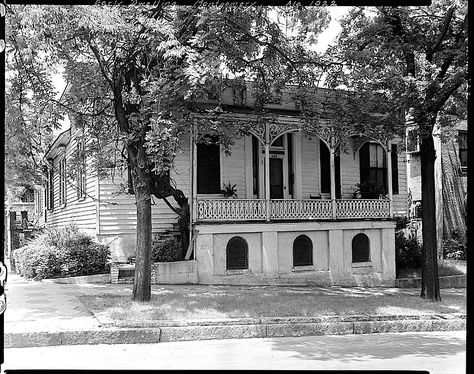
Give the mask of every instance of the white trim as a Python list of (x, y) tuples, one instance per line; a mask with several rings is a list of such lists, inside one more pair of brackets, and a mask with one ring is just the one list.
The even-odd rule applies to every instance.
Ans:
[(366, 261), (364, 262), (352, 262), (351, 268), (372, 268), (372, 261)]
[(294, 232), (300, 232), (328, 230), (358, 230), (381, 229), (391, 229), (395, 228), (395, 221), (370, 221), (362, 220), (360, 221), (324, 221), (300, 222), (282, 223), (282, 222), (267, 224), (269, 223), (254, 223), (256, 222), (242, 223), (204, 224), (198, 224), (200, 235), (213, 234), (224, 234), (262, 232), (289, 231)]
[(291, 270), (293, 272), (300, 272), (311, 271), (315, 271), (315, 269), (314, 265), (305, 265), (303, 266), (293, 266)]

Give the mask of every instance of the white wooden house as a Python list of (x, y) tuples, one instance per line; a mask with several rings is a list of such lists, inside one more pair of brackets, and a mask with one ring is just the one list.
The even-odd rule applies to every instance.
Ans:
[[(337, 155), (332, 146), (334, 142), (330, 128), (338, 125), (328, 120), (325, 134), (307, 136), (301, 130), (297, 111), (289, 90), (283, 90), (280, 103), (268, 106), (276, 115), (276, 121), (251, 125), (249, 132), (236, 137), (229, 156), (218, 145), (197, 143), (197, 128), (190, 126), (189, 135), (183, 137), (170, 176), (190, 200), (193, 251), (191, 257), (197, 266), (197, 282), (204, 284), (256, 284), (393, 285), (395, 277), (395, 215), (406, 215), (407, 201), (405, 154), (397, 151), (398, 141), (371, 139), (348, 135), (346, 151)], [(46, 224), (55, 226), (74, 221), (83, 229), (95, 234), (98, 239), (111, 244), (115, 260), (122, 261), (134, 254), (136, 222), (136, 212), (133, 195), (115, 194), (120, 184), (127, 184), (127, 174), (116, 171), (114, 177), (98, 178), (87, 167), (78, 186), (71, 186), (65, 177), (66, 160), (82, 140), (80, 131), (73, 128), (60, 134), (46, 155), (54, 170), (50, 178)], [(252, 121), (252, 92), (249, 88), (245, 95), (225, 94), (222, 102), (231, 113), (224, 114), (232, 121)], [(352, 197), (356, 184), (370, 178), (379, 181), (388, 189), (388, 198), (370, 199), (356, 199)], [(156, 234), (171, 229), (176, 217), (162, 201), (156, 201), (153, 207), (153, 229)], [(236, 186), (237, 198), (225, 198), (220, 192), (228, 182)], [(217, 104), (208, 99), (207, 104)]]

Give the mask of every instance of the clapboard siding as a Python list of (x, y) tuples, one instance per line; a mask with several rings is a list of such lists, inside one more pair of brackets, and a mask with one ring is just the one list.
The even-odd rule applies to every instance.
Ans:
[(318, 195), (320, 191), (319, 174), (320, 176), (319, 167), (319, 138), (315, 137), (310, 138), (303, 135), (301, 144), (302, 160), (302, 189), (303, 199), (309, 199), (311, 195)]
[(174, 162), (174, 166), (170, 173), (171, 179), (175, 182), (178, 189), (182, 190), (184, 194), (190, 198), (190, 172), (191, 168), (190, 151), (190, 135), (184, 135), (181, 139), (179, 145), (179, 150), (176, 155)]
[(236, 191), (239, 198), (246, 198), (245, 158), (245, 143), (244, 138), (235, 139), (235, 142), (230, 149), (231, 155), (227, 157), (223, 152), (221, 159), (222, 162), (221, 167), (222, 183), (224, 184), (230, 183), (232, 185), (236, 184)]
[[(117, 171), (113, 177), (110, 175), (99, 180), (99, 188), (101, 199), (99, 206), (99, 235), (108, 235), (131, 234), (136, 233), (137, 215), (135, 200), (135, 196), (124, 193), (117, 193), (121, 184), (128, 186), (127, 176)], [(166, 205), (163, 201), (153, 198), (152, 213), (152, 228), (153, 232), (171, 229), (173, 223), (176, 219), (176, 215)], [(169, 201), (174, 202), (172, 198)]]
[[(46, 226), (51, 227), (62, 227), (69, 224), (74, 223), (82, 230), (91, 233), (95, 233), (96, 229), (96, 201), (97, 197), (95, 172), (92, 169), (92, 160), (87, 160), (86, 165), (86, 197), (82, 199), (78, 199), (77, 190), (77, 181), (66, 177), (66, 204), (62, 206), (59, 205), (59, 163), (64, 156), (64, 153), (55, 157), (53, 161), (54, 175), (54, 209), (47, 212)], [(77, 143), (74, 135), (65, 147), (66, 167), (66, 171), (70, 166), (70, 162)]]

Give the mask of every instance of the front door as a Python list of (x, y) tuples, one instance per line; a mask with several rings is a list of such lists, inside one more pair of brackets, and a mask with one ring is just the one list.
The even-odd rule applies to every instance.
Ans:
[(283, 158), (270, 158), (270, 199), (284, 199), (284, 187)]

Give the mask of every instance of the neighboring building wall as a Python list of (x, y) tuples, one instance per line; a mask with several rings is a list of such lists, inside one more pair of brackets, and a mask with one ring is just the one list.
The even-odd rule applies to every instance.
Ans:
[(67, 163), (71, 158), (77, 146), (76, 137), (72, 136), (65, 148), (65, 153), (63, 152), (55, 157), (53, 161), (54, 177), (54, 208), (47, 211), (46, 221), (46, 225), (50, 227), (62, 227), (74, 222), (80, 229), (93, 235), (97, 233), (97, 223), (96, 200), (98, 199), (96, 174), (92, 166), (92, 159), (87, 160), (86, 179), (86, 196), (78, 200), (77, 189), (77, 180), (72, 180), (66, 176), (66, 203), (62, 205), (59, 204), (60, 181), (59, 164), (65, 154), (66, 160), (66, 171), (68, 167)]
[[(244, 224), (198, 225), (199, 234), (196, 244), (196, 258), (198, 265), (198, 281), (202, 284), (276, 284), (307, 285), (393, 286), (395, 278), (395, 255), (394, 222), (345, 222), (312, 222), (261, 224)], [(240, 235), (248, 244), (248, 270), (226, 270), (226, 246), (230, 239)], [(313, 247), (313, 265), (293, 267), (293, 255), (292, 248), (294, 239), (303, 233), (311, 239)], [(352, 263), (352, 238), (359, 233), (364, 233), (370, 238), (370, 262)]]

